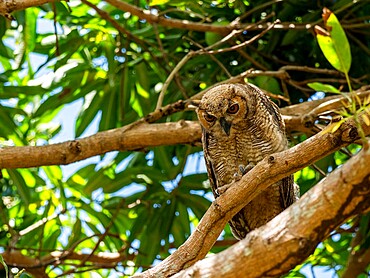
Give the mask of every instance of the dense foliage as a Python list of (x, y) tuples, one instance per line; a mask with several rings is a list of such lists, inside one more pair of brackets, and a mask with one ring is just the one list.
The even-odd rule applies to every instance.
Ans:
[[(164, 95), (163, 105), (186, 99), (216, 83), (255, 68), (247, 80), (280, 97), (276, 98), (281, 107), (326, 96), (313, 90), (306, 84), (316, 82), (327, 83), (342, 91), (349, 91), (345, 76), (333, 68), (320, 49), (312, 27), (316, 24), (322, 25), (322, 10), (325, 6), (335, 13), (347, 33), (352, 55), (352, 63), (349, 73), (353, 90), (369, 83), (370, 56), (369, 51), (370, 40), (369, 23), (370, 6), (367, 1), (253, 1), (239, 0), (195, 1), (181, 0), (126, 1), (137, 7), (150, 10), (153, 15), (165, 15), (166, 19), (178, 19), (205, 24), (230, 27), (218, 33), (199, 31), (190, 26), (180, 29), (141, 19), (106, 2), (84, 0), (51, 3), (14, 12), (12, 20), (0, 16), (0, 147), (29, 145), (34, 146), (86, 136), (93, 130), (102, 131), (127, 125), (155, 110), (158, 98), (167, 78), (185, 55), (195, 52), (179, 69)], [(77, 272), (73, 277), (87, 277), (92, 270), (104, 277), (121, 274), (129, 275), (147, 268), (167, 256), (185, 241), (212, 201), (200, 146), (176, 145), (139, 150), (135, 152), (114, 152), (65, 168), (58, 165), (24, 169), (2, 169), (0, 213), (0, 254), (9, 248), (20, 251), (29, 258), (42, 258), (54, 251), (68, 250), (73, 253), (94, 254), (89, 258), (81, 259), (76, 254), (75, 259), (52, 261), (45, 268), (50, 277)], [(351, 242), (357, 231), (363, 233), (363, 246), (368, 246), (369, 216), (363, 216), (351, 220), (320, 245), (305, 264), (312, 266), (323, 266), (340, 274), (346, 265)], [(348, 159), (348, 155), (341, 151), (320, 160), (315, 166), (300, 170), (295, 176), (303, 194), (323, 177), (322, 172), (329, 173)], [(226, 49), (231, 51), (212, 54), (201, 50), (224, 38), (231, 30), (233, 26), (247, 27), (244, 31), (236, 34), (228, 41), (211, 49)], [(236, 50), (228, 49), (252, 38), (267, 28), (267, 22), (281, 20), (282, 28), (274, 28), (253, 42)], [(194, 111), (182, 111), (162, 118), (159, 122), (177, 121), (181, 119), (196, 120)], [(233, 243), (229, 227), (224, 232), (211, 252), (218, 252)], [(122, 256), (114, 263), (95, 263), (101, 251)], [(309, 134), (293, 133), (289, 136), (293, 145), (306, 139)], [(306, 277), (299, 273), (300, 266), (287, 275), (293, 277)], [(360, 148), (352, 144), (347, 151), (354, 153)], [(76, 117), (70, 115), (71, 107), (74, 112), (79, 110)]]

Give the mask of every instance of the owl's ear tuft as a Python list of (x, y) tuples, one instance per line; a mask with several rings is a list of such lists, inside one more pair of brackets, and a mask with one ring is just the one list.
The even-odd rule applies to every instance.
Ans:
[(187, 108), (190, 109), (194, 110), (198, 108), (200, 103), (200, 100), (191, 100), (188, 105)]

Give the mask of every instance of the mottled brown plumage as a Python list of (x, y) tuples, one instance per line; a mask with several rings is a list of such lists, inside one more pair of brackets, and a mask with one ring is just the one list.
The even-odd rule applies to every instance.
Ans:
[[(285, 126), (277, 106), (256, 86), (248, 84), (227, 84), (214, 87), (205, 94), (199, 104), (197, 112), (203, 131), (202, 141), (208, 174), (213, 193), (216, 199), (224, 191), (227, 185), (238, 179), (266, 156), (289, 148), (285, 132)], [(292, 175), (271, 186), (259, 195), (232, 218), (229, 223), (234, 236), (239, 239), (244, 238), (248, 232), (265, 224), (290, 205), (296, 200), (297, 194)]]

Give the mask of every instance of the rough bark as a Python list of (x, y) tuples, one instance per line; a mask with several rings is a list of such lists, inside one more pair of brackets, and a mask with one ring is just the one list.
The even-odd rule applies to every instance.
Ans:
[[(18, 250), (8, 250), (1, 254), (8, 266), (15, 267), (19, 269), (26, 269), (27, 272), (34, 275), (39, 278), (42, 277), (49, 277), (45, 272), (47, 266), (53, 264), (57, 264), (66, 260), (86, 261), (94, 265), (98, 265), (102, 267), (111, 267), (124, 260), (133, 260), (135, 255), (129, 256), (118, 253), (112, 253), (106, 254), (102, 253), (98, 254), (84, 254), (76, 252), (68, 251), (60, 252), (62, 251), (54, 251), (47, 255), (39, 259), (30, 257), (24, 255)], [(0, 265), (0, 269), (3, 267)]]
[(325, 239), (335, 227), (339, 225), (349, 218), (370, 207), (370, 169), (367, 164), (370, 159), (370, 148), (367, 148), (351, 159), (342, 167), (337, 169), (308, 192), (296, 203), (262, 227), (249, 233), (245, 239), (222, 252), (198, 262), (193, 266), (172, 277), (277, 277), (287, 272), (296, 265), (303, 262), (314, 250), (318, 243)]
[(175, 123), (153, 124), (139, 124), (132, 128), (126, 126), (121, 128), (100, 132), (94, 135), (84, 138), (71, 141), (43, 146), (33, 146), (9, 147), (0, 149), (0, 169), (13, 168), (21, 168), (36, 167), (50, 165), (63, 165), (68, 164), (85, 159), (92, 156), (99, 155), (112, 151), (126, 151), (141, 150), (144, 148), (163, 145), (184, 144), (192, 144), (200, 141), (201, 133), (200, 127), (197, 122), (187, 121), (180, 121)]
[(14, 11), (21, 10), (23, 10), (27, 8), (32, 7), (43, 5), (43, 4), (48, 3), (59, 1), (60, 0), (4, 0), (0, 1), (0, 15), (7, 15)]
[[(275, 154), (268, 157), (258, 164), (239, 181), (213, 202), (195, 230), (185, 243), (175, 252), (158, 265), (136, 277), (167, 277), (175, 274), (181, 270), (192, 265), (205, 256), (211, 248), (226, 224), (244, 205), (253, 199), (262, 191), (272, 184), (293, 173), (311, 164), (317, 160), (347, 145), (354, 140), (358, 138), (358, 134), (356, 124), (353, 119), (346, 121), (336, 132), (331, 132), (331, 126), (326, 130), (310, 138), (298, 145), (286, 151)], [(361, 125), (365, 134), (370, 134), (370, 127), (363, 122), (361, 117), (359, 117)]]

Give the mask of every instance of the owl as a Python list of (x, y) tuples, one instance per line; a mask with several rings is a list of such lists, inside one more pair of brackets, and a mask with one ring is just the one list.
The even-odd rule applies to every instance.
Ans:
[[(202, 141), (207, 170), (213, 194), (216, 199), (226, 190), (228, 185), (237, 180), (265, 157), (271, 154), (282, 151), (288, 148), (288, 142), (285, 132), (285, 126), (278, 108), (258, 87), (250, 84), (223, 84), (210, 89), (202, 98), (196, 111), (202, 128)], [(248, 232), (265, 224), (293, 203), (298, 197), (298, 191), (291, 175), (268, 187), (248, 204), (229, 221), (230, 228), (234, 236), (238, 239), (244, 238)]]

